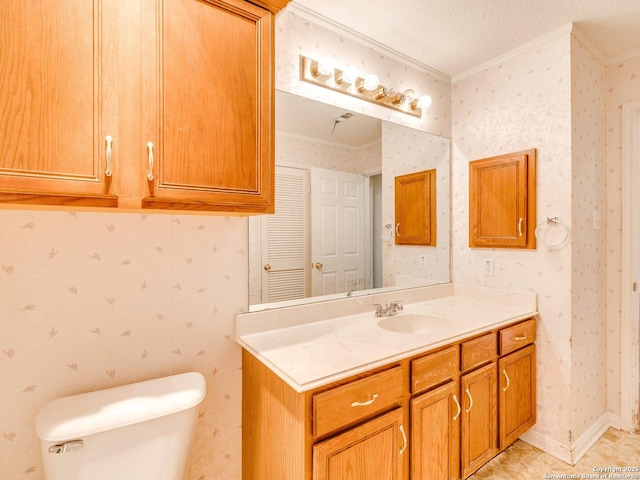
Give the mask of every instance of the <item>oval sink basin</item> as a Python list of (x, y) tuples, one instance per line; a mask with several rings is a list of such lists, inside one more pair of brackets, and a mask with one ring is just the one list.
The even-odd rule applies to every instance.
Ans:
[(436, 332), (444, 330), (452, 324), (447, 318), (433, 315), (419, 314), (400, 314), (395, 316), (386, 317), (378, 322), (378, 326), (383, 329), (397, 333), (420, 334)]

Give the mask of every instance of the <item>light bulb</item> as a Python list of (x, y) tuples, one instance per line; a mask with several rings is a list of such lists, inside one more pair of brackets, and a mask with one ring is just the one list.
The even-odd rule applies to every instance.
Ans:
[(365, 76), (363, 84), (364, 89), (369, 91), (373, 91), (378, 88), (379, 84), (379, 79), (377, 75), (373, 74), (369, 74)]
[(432, 98), (428, 95), (423, 95), (420, 97), (412, 103), (412, 108), (416, 108), (425, 109), (430, 107), (432, 103)]
[(317, 73), (324, 76), (332, 74), (334, 69), (334, 65), (331, 59), (327, 57), (324, 57), (319, 60), (317, 67)]
[(414, 90), (412, 89), (408, 89), (403, 92), (404, 101), (407, 103), (410, 104), (414, 101), (416, 95)]
[(382, 88), (384, 96), (389, 97), (395, 97), (397, 94), (397, 89), (395, 84), (393, 83), (392, 83)]
[(356, 68), (352, 66), (349, 66), (345, 67), (342, 73), (341, 80), (342, 82), (347, 84), (351, 84), (355, 83), (358, 77), (358, 72)]

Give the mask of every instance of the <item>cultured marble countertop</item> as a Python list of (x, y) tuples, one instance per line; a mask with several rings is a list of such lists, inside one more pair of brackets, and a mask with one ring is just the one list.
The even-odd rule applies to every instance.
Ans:
[[(236, 336), (238, 343), (268, 367), (296, 391), (302, 392), (439, 347), (476, 334), (536, 315), (536, 302), (525, 302), (521, 305), (504, 304), (456, 295), (452, 295), (405, 305), (404, 310), (394, 317), (376, 318), (373, 310), (363, 313)], [(383, 319), (398, 318), (413, 314), (421, 314), (441, 317), (434, 319), (434, 330), (422, 333), (398, 333), (381, 328), (377, 323)]]

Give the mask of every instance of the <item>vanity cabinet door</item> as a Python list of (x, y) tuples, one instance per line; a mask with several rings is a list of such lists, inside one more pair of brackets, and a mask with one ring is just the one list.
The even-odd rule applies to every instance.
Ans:
[[(148, 155), (147, 195), (142, 202), (143, 208), (157, 208), (241, 212), (272, 213), (274, 205), (273, 78), (273, 14), (267, 10), (241, 0), (174, 0), (168, 1), (144, 0), (150, 13), (147, 18), (158, 18), (155, 28), (146, 32), (149, 39), (143, 61), (145, 70), (154, 74), (146, 92), (145, 127), (140, 147), (144, 164)], [(153, 146), (145, 147), (150, 141)]]
[(404, 480), (404, 455), (408, 455), (408, 442), (403, 423), (403, 409), (399, 408), (394, 410), (324, 441), (313, 445), (313, 480), (369, 480), (373, 479), (396, 480)]
[(460, 424), (461, 406), (459, 400), (459, 382), (450, 382), (434, 390), (411, 399), (411, 480), (443, 480), (458, 479), (460, 472)]
[(499, 429), (500, 433), (499, 437), (500, 449), (505, 449), (536, 422), (536, 385), (535, 344), (527, 347), (500, 359), (498, 365), (500, 378), (499, 383), (499, 394), (500, 398), (499, 407), (500, 416)]
[(116, 166), (107, 166), (107, 135), (113, 138), (112, 149), (118, 149), (115, 114), (101, 102), (117, 103), (113, 57), (121, 33), (127, 39), (126, 33), (116, 30), (118, 14), (126, 14), (129, 2), (112, 2), (60, 0), (52, 3), (28, 0), (12, 0), (0, 2), (0, 153), (0, 202), (63, 205), (115, 206), (118, 200), (111, 192), (111, 174)]
[(461, 437), (462, 477), (466, 478), (497, 454), (497, 420), (496, 363), (494, 362), (461, 377), (462, 413)]

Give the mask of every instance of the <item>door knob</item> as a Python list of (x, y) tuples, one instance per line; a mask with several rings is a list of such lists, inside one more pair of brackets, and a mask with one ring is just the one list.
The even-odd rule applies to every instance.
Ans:
[(271, 270), (271, 266), (270, 264), (266, 264), (263, 266), (264, 270), (269, 271)]
[(320, 262), (316, 262), (315, 264), (315, 268), (317, 269), (321, 269), (323, 266), (324, 265)]

